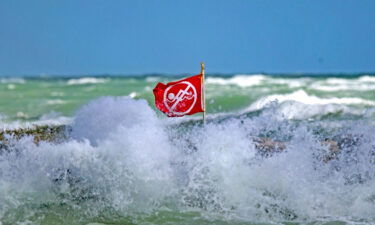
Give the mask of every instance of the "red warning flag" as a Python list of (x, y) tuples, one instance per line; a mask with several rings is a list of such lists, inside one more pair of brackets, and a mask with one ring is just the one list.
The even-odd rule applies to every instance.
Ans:
[(203, 89), (202, 80), (203, 78), (202, 73), (182, 80), (172, 82), (165, 84), (159, 82), (153, 90), (155, 98), (155, 104), (158, 109), (163, 112), (169, 117), (181, 117), (185, 115), (191, 115), (195, 113), (204, 111), (203, 100)]

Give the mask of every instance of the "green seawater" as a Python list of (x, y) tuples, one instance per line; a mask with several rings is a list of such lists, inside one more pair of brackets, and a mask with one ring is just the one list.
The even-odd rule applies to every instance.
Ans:
[[(5, 121), (20, 120), (34, 121), (48, 114), (66, 116), (72, 116), (81, 105), (101, 96), (130, 96), (136, 99), (146, 99), (151, 107), (154, 107), (152, 90), (158, 82), (169, 82), (182, 77), (150, 76), (130, 77), (92, 76), (63, 78), (56, 77), (8, 78), (0, 78), (0, 114)], [(351, 106), (357, 109), (365, 109), (371, 107), (375, 104), (375, 78), (369, 75), (337, 76), (339, 75), (303, 76), (280, 75), (276, 76), (258, 75), (242, 75), (222, 76), (208, 75), (206, 85), (207, 113), (236, 112), (247, 109), (252, 104), (263, 97), (275, 95), (287, 95), (299, 91), (296, 96), (292, 96), (289, 100), (299, 97), (298, 101), (310, 104), (311, 98), (306, 98), (305, 93), (308, 97), (326, 99), (347, 99), (347, 101), (328, 101), (327, 104), (343, 104)], [(324, 99), (321, 103), (317, 101), (312, 103), (325, 104)]]

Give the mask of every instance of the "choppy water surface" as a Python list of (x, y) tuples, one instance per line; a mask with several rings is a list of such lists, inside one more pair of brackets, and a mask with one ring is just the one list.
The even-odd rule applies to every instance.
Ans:
[[(157, 81), (169, 81), (173, 79), (164, 77), (122, 78), (107, 77), (24, 79), (4, 78), (0, 80), (0, 101), (1, 127), (6, 128), (24, 127), (33, 124), (68, 124), (71, 128), (69, 139), (58, 143), (41, 142), (37, 145), (28, 137), (8, 143), (10, 149), (0, 151), (0, 221), (4, 224), (371, 224), (375, 223), (375, 144), (374, 133), (375, 77), (367, 75), (346, 78), (340, 77), (273, 77), (262, 75), (238, 75), (229, 77), (208, 76), (207, 81), (208, 123), (203, 127), (199, 120), (200, 116), (170, 119), (154, 111), (152, 89)], [(259, 147), (260, 139), (282, 148), (272, 149)]]

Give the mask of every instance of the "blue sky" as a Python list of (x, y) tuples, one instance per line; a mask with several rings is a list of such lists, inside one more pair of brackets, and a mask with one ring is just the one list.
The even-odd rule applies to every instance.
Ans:
[(66, 0), (62, 1), (48, 0), (0, 0), (0, 75), (59, 74), (63, 75), (86, 74), (127, 74), (158, 73), (178, 74), (199, 72), (199, 61), (206, 61), (207, 73), (239, 73), (262, 72), (270, 73), (287, 72), (295, 73), (368, 72), (375, 71), (375, 0), (286, 0), (282, 1), (258, 0), (194, 0), (190, 1), (166, 0), (147, 0), (131, 1), (109, 0)]

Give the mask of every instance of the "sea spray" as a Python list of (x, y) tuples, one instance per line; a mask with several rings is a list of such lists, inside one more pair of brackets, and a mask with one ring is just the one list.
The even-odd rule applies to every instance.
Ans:
[[(101, 141), (105, 140), (109, 136), (114, 133), (119, 133), (118, 129), (124, 129), (139, 126), (157, 126), (161, 127), (161, 123), (157, 117), (154, 111), (150, 108), (145, 100), (133, 100), (127, 97), (102, 97), (85, 105), (77, 111), (72, 126), (72, 137), (79, 140), (88, 139), (92, 144), (96, 145)], [(160, 128), (160, 132), (164, 131)]]
[[(191, 125), (177, 124), (171, 125), (165, 119), (159, 118), (144, 100), (135, 100), (125, 97), (104, 97), (87, 104), (77, 111), (71, 126), (72, 132), (70, 137), (62, 143), (41, 142), (36, 145), (31, 137), (25, 137), (12, 143), (12, 151), (0, 153), (0, 220), (4, 225), (31, 221), (35, 223), (56, 223), (79, 224), (92, 222), (115, 223), (161, 223), (175, 221), (174, 224), (205, 224), (213, 221), (224, 224), (261, 222), (276, 223), (291, 221), (304, 223), (318, 221), (361, 221), (365, 223), (375, 223), (375, 153), (373, 135), (375, 127), (364, 119), (357, 121), (344, 120), (300, 121), (290, 120), (278, 112), (282, 104), (276, 102), (269, 105), (260, 114), (253, 116), (244, 115), (218, 120), (213, 119), (204, 127), (197, 123)], [(284, 151), (267, 154), (260, 153), (255, 141), (261, 137), (285, 143)], [(327, 161), (325, 157), (331, 151), (325, 143), (327, 139), (337, 142), (341, 151)], [(153, 220), (156, 215), (167, 215), (165, 219)]]
[[(6, 203), (1, 210), (3, 217), (12, 217), (11, 211), (23, 206), (31, 199), (32, 205), (45, 204), (67, 204), (67, 206), (80, 209), (90, 216), (95, 216), (108, 207), (115, 211), (128, 212), (132, 210), (146, 212), (158, 207), (159, 199), (169, 195), (173, 195), (175, 188), (171, 188), (173, 185), (169, 160), (170, 147), (166, 136), (160, 123), (155, 114), (144, 101), (136, 101), (125, 98), (103, 98), (84, 107), (78, 113), (72, 127), (72, 139), (61, 144), (47, 143), (34, 144), (30, 138), (25, 138), (15, 144), (13, 152), (1, 155), (0, 165), (1, 171), (2, 202), (16, 202), (17, 204), (10, 206)], [(127, 112), (121, 120), (116, 115)], [(21, 218), (10, 218), (10, 221), (16, 221)], [(43, 194), (43, 198), (37, 197)], [(31, 207), (29, 211), (35, 211)], [(12, 210), (7, 210), (9, 206)], [(85, 128), (80, 126), (84, 124)]]

